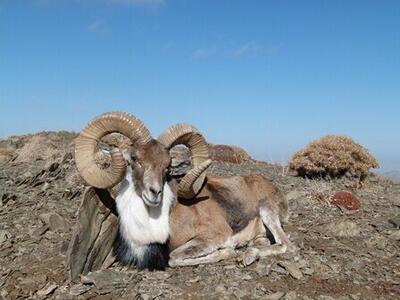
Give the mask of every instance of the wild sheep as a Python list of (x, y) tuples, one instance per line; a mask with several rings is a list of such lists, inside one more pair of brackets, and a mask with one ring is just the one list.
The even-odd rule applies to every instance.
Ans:
[[(142, 122), (128, 113), (113, 112), (101, 115), (93, 119), (82, 131), (76, 142), (75, 158), (78, 170), (85, 181), (90, 185), (98, 188), (109, 189), (118, 185), (116, 204), (119, 217), (120, 236), (119, 257), (123, 262), (135, 264), (138, 268), (163, 269), (167, 266), (187, 266), (215, 262), (235, 256), (237, 247), (247, 246), (252, 255), (264, 256), (293, 251), (294, 247), (281, 227), (281, 221), (288, 221), (288, 205), (284, 196), (272, 183), (260, 175), (220, 177), (206, 175), (206, 171), (211, 163), (208, 156), (208, 145), (203, 136), (192, 126), (181, 124), (171, 127), (157, 139), (153, 139)], [(101, 138), (113, 132), (118, 132), (129, 138), (132, 143), (128, 150), (122, 151), (116, 148), (110, 152), (111, 162), (108, 167), (101, 168), (96, 162), (96, 155), (99, 150), (98, 144)], [(181, 178), (173, 178), (169, 173), (170, 159), (169, 150), (177, 144), (185, 144), (191, 151), (194, 168)], [(271, 245), (267, 237), (267, 228), (274, 238), (275, 244)]]

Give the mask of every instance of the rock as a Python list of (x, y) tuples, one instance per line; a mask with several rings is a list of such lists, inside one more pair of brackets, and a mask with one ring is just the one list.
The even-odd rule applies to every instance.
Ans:
[(4, 193), (1, 198), (2, 205), (6, 205), (9, 201), (16, 201), (17, 197), (15, 194), (5, 193)]
[(54, 232), (65, 231), (70, 228), (69, 227), (69, 223), (62, 217), (59, 214), (55, 213), (46, 213), (39, 215), (40, 220), (44, 223), (48, 225), (49, 229)]
[(259, 262), (256, 267), (255, 270), (256, 273), (260, 276), (265, 276), (269, 275), (269, 274), (271, 270), (271, 265), (266, 265), (263, 263)]
[(60, 254), (64, 256), (65, 255), (67, 254), (68, 249), (69, 245), (68, 241), (62, 241), (60, 247)]
[(396, 231), (392, 233), (388, 236), (389, 239), (397, 241), (400, 241), (400, 231)]
[(171, 162), (171, 175), (182, 175), (188, 172), (191, 168), (192, 167), (191, 154), (190, 149), (183, 145), (176, 145), (170, 150)]
[(279, 265), (285, 269), (286, 269), (289, 274), (294, 278), (298, 280), (302, 279), (303, 277), (303, 275), (299, 268), (294, 264), (289, 262), (283, 261), (285, 262), (279, 262), (278, 265)]
[(118, 220), (114, 212), (115, 208), (115, 202), (110, 196), (108, 192), (104, 190), (97, 190), (90, 188), (85, 192), (79, 212), (77, 223), (75, 226), (73, 237), (70, 243), (67, 255), (68, 257), (67, 263), (69, 267), (69, 271), (71, 280), (77, 279), (80, 274), (85, 274), (91, 271), (99, 270), (103, 265), (112, 250), (112, 246), (118, 231)]
[(81, 295), (85, 293), (91, 289), (91, 286), (82, 284), (78, 284), (73, 286), (72, 286), (69, 291), (69, 293), (73, 296), (77, 296)]
[(69, 231), (70, 227), (69, 223), (62, 217), (59, 214), (55, 213), (50, 215), (48, 224), (51, 231), (58, 232), (64, 232)]
[(252, 264), (258, 260), (260, 258), (257, 256), (247, 256), (243, 258), (240, 263), (241, 263), (242, 266), (246, 267)]
[(335, 192), (330, 199), (330, 204), (338, 206), (343, 207), (349, 210), (356, 210), (360, 209), (361, 205), (361, 201), (353, 194), (349, 192)]
[(263, 299), (270, 300), (278, 300), (282, 299), (285, 294), (284, 292), (275, 292), (275, 293), (264, 296)]
[(91, 272), (86, 275), (81, 276), (81, 282), (84, 284), (93, 284), (99, 289), (105, 289), (123, 287), (129, 282), (129, 275), (124, 273), (108, 270), (98, 270), (100, 271)]
[(287, 273), (286, 269), (278, 264), (271, 268), (271, 271), (273, 271), (279, 274), (287, 274)]
[(7, 231), (3, 230), (0, 230), (0, 245), (6, 241), (7, 241), (7, 240), (10, 236), (10, 235)]
[(304, 196), (304, 193), (299, 191), (294, 190), (294, 191), (289, 192), (286, 196), (286, 199), (289, 201), (296, 200)]
[(283, 300), (295, 300), (297, 299), (297, 295), (295, 291), (291, 291), (287, 293), (283, 296), (285, 297), (280, 298)]
[(9, 293), (4, 289), (5, 290), (1, 289), (0, 292), (0, 296), (5, 299), (8, 299)]
[(394, 217), (390, 219), (389, 218), (389, 223), (391, 223), (395, 228), (400, 229), (400, 215), (398, 215)]
[(247, 294), (246, 290), (240, 289), (235, 289), (234, 293), (233, 294), (235, 295), (236, 299), (241, 299), (247, 296)]
[(46, 224), (34, 230), (31, 234), (32, 237), (34, 237), (38, 238), (42, 236), (44, 234), (49, 230), (49, 226)]
[(242, 276), (241, 279), (247, 281), (249, 281), (253, 279), (253, 277), (251, 275), (247, 274), (246, 274)]
[(58, 285), (52, 282), (48, 282), (45, 287), (37, 292), (37, 295), (41, 297), (49, 295), (55, 291), (58, 287)]
[(361, 232), (359, 226), (355, 223), (349, 220), (344, 220), (346, 221), (333, 222), (327, 225), (327, 226), (322, 230), (330, 232), (333, 236), (340, 237), (353, 237), (360, 236)]
[(386, 220), (378, 219), (374, 219), (370, 221), (369, 224), (370, 225), (376, 229), (376, 231), (381, 232), (388, 230), (394, 229), (393, 228), (393, 226)]
[(226, 291), (226, 287), (222, 284), (218, 285), (215, 289), (215, 292), (218, 293), (225, 293)]

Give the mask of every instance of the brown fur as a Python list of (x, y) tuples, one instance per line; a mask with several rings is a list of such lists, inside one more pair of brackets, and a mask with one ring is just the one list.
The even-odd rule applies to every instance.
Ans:
[(239, 176), (229, 177), (213, 177), (209, 176), (205, 185), (200, 193), (196, 198), (191, 200), (179, 199), (171, 213), (170, 226), (171, 226), (170, 249), (173, 250), (195, 238), (207, 241), (218, 242), (213, 239), (225, 241), (230, 237), (244, 230), (252, 222), (252, 226), (258, 226), (256, 231), (254, 229), (252, 234), (254, 238), (260, 233), (260, 224), (259, 211), (260, 207), (267, 206), (272, 210), (279, 214), (280, 218), (286, 220), (288, 217), (288, 207), (286, 199), (272, 183), (260, 175), (251, 175), (244, 177)]
[[(280, 220), (286, 221), (288, 217), (288, 207), (286, 199), (272, 183), (260, 175), (250, 175), (243, 177), (239, 176), (227, 177), (208, 177), (201, 191), (195, 198), (189, 200), (179, 198), (172, 208), (170, 214), (170, 235), (169, 242), (171, 266), (195, 265), (202, 263), (210, 263), (231, 257), (235, 254), (234, 248), (257, 243), (262, 245), (261, 249), (253, 249), (251, 253), (263, 256), (280, 253), (294, 248), (282, 230)], [(138, 150), (130, 149), (131, 156), (128, 160), (132, 167), (135, 184), (138, 194), (145, 188), (145, 172), (149, 173), (156, 185), (162, 187), (167, 179), (173, 191), (177, 195), (177, 180), (168, 178), (167, 172), (170, 162), (170, 158), (166, 149), (157, 140), (153, 140)], [(276, 245), (269, 246), (266, 236), (266, 226), (275, 238)]]

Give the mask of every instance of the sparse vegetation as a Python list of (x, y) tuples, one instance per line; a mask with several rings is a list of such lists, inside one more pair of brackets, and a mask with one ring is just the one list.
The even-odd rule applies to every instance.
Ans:
[(227, 162), (239, 164), (245, 161), (251, 160), (251, 158), (249, 154), (243, 149), (239, 147), (235, 146), (221, 145), (214, 145), (210, 144), (210, 154), (212, 161)]
[(362, 181), (368, 175), (371, 168), (377, 168), (379, 165), (377, 160), (365, 148), (348, 137), (342, 136), (328, 135), (318, 140), (312, 142), (303, 149), (294, 154), (289, 164), (290, 169), (295, 170), (299, 176), (311, 178), (337, 178), (345, 176), (351, 178), (356, 178)]

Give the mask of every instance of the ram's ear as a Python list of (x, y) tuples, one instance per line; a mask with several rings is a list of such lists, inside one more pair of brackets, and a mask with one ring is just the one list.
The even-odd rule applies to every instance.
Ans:
[(131, 163), (136, 160), (136, 156), (134, 154), (130, 149), (123, 149), (121, 152), (124, 159), (129, 163)]

